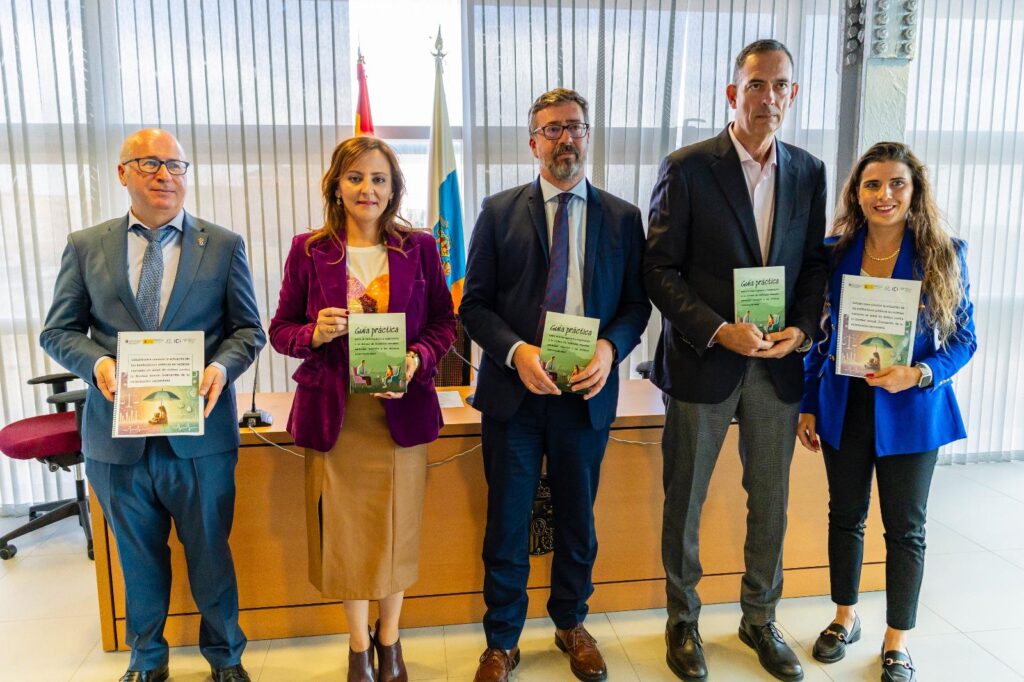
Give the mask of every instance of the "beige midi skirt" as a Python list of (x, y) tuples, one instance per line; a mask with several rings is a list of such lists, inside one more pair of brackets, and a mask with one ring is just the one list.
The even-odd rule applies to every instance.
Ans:
[(381, 400), (368, 395), (350, 394), (347, 398), (344, 425), (333, 448), (328, 452), (306, 449), (305, 469), (306, 511), (310, 581), (328, 598), (344, 600), (377, 600), (407, 589), (418, 578), (418, 563), (426, 471), (426, 444), (405, 449), (394, 444), (388, 429)]

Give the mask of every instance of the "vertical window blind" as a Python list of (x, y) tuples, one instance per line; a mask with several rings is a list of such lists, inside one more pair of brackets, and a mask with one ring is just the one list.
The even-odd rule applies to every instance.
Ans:
[[(352, 117), (349, 0), (255, 0), (251, 2), (180, 2), (176, 0), (1, 0), (0, 5), (0, 80), (4, 94), (0, 116), (0, 237), (6, 258), (0, 259), (0, 343), (0, 423), (47, 412), (43, 390), (26, 387), (26, 379), (58, 369), (37, 346), (67, 234), (128, 211), (129, 201), (115, 174), (120, 144), (125, 135), (141, 127), (163, 127), (178, 136), (194, 165), (189, 169), (187, 210), (244, 235), (260, 310), (265, 322), (276, 306), (284, 261), (293, 234), (321, 224), (320, 178), (336, 142), (351, 135)], [(37, 464), (0, 458), (0, 513), (23, 512), (29, 503), (73, 495), (73, 480), (53, 476)], [(262, 390), (287, 390), (292, 361), (267, 351), (260, 368)], [(252, 389), (252, 369), (238, 384), (241, 393)]]
[(938, 203), (954, 233), (966, 240), (979, 347), (973, 360), (954, 382), (967, 427), (968, 437), (942, 450), (939, 461), (963, 463), (977, 461), (1024, 459), (1024, 352), (1020, 349), (1024, 333), (1024, 109), (1024, 6), (1010, 0), (964, 3), (953, 0), (933, 0), (922, 5), (919, 27), (921, 39), (917, 58), (912, 62), (907, 107), (907, 142), (928, 167)]
[[(753, 40), (770, 37), (783, 41), (795, 56), (795, 80), (801, 84), (795, 107), (788, 114), (780, 137), (824, 160), (831, 178), (835, 168), (840, 12), (840, 1), (772, 1), (738, 3), (728, 0), (604, 0), (597, 2), (566, 0), (470, 0), (464, 17), (465, 65), (466, 193), (467, 215), (475, 216), (481, 200), (489, 194), (531, 181), (538, 170), (528, 146), (528, 109), (537, 95), (558, 86), (576, 89), (588, 100), (592, 127), (588, 176), (594, 184), (639, 206), (645, 218), (661, 158), (674, 149), (717, 135), (733, 117), (725, 96), (736, 53)], [(656, 310), (646, 337), (621, 370), (624, 376), (640, 362), (653, 356), (661, 321)]]

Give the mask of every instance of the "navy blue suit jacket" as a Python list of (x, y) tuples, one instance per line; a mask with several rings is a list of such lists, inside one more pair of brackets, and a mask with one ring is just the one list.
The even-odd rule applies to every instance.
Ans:
[[(665, 157), (652, 196), (643, 276), (649, 296), (663, 316), (663, 331), (655, 354), (652, 382), (675, 399), (696, 403), (720, 403), (732, 393), (742, 377), (748, 359), (719, 345), (707, 347), (722, 322), (735, 323), (733, 269), (763, 265), (752, 202), (736, 149), (727, 129), (714, 138), (680, 149)], [(785, 325), (799, 327), (809, 339), (813, 338), (825, 288), (827, 265), (824, 246), (826, 184), (824, 163), (803, 150), (776, 139), (777, 167), (773, 223), (767, 265), (785, 267), (786, 301)], [(776, 394), (783, 402), (798, 402), (802, 391), (802, 355), (794, 353), (767, 363)]]
[[(88, 387), (83, 423), (83, 451), (86, 457), (113, 464), (132, 464), (142, 456), (145, 438), (111, 438), (112, 405), (94, 385), (93, 367), (101, 356), (116, 356), (118, 331), (143, 331), (143, 321), (127, 278), (127, 215), (70, 234), (55, 286), (54, 299), (39, 339), (44, 350), (61, 365), (84, 380)], [(158, 330), (205, 332), (205, 363), (219, 362), (227, 371), (227, 385), (205, 424), (204, 437), (169, 437), (169, 442), (178, 457), (196, 457), (238, 449), (239, 439), (234, 381), (252, 363), (265, 342), (242, 238), (236, 233), (185, 213), (180, 259), (173, 288)]]
[[(527, 391), (516, 371), (504, 364), (511, 348), (518, 341), (536, 344), (548, 269), (548, 228), (539, 178), (534, 182), (485, 198), (470, 243), (464, 294), (459, 312), (468, 335), (484, 349), (474, 406), (487, 416), (506, 422), (518, 409)], [(599, 336), (613, 343), (619, 359), (625, 359), (638, 343), (650, 317), (651, 305), (642, 287), (640, 270), (644, 240), (643, 226), (638, 208), (588, 183), (584, 278), (584, 315), (600, 319)], [(618, 395), (618, 376), (614, 368), (603, 390), (587, 402), (593, 428), (607, 428), (615, 419)]]
[[(875, 388), (875, 443), (878, 456), (925, 452), (967, 436), (952, 384), (952, 377), (972, 358), (977, 346), (965, 255), (966, 247), (963, 242), (956, 241), (964, 294), (958, 311), (960, 323), (956, 332), (945, 344), (937, 345), (934, 330), (919, 316), (911, 361), (925, 363), (933, 373), (933, 385), (923, 389), (915, 386), (895, 394)], [(824, 441), (836, 449), (840, 449), (850, 382), (861, 380), (836, 374), (837, 324), (843, 274), (859, 275), (863, 258), (866, 228), (858, 234), (834, 265), (830, 280), (828, 301), (829, 315), (823, 319), (814, 347), (805, 359), (805, 383), (801, 411), (816, 415), (816, 431)], [(920, 279), (919, 268), (913, 234), (907, 229), (891, 276), (896, 279)], [(831, 237), (827, 243), (831, 248), (838, 240)]]

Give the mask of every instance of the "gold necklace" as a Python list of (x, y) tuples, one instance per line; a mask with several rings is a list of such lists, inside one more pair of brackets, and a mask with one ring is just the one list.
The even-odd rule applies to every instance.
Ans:
[(883, 262), (891, 260), (895, 258), (900, 252), (901, 246), (896, 249), (893, 253), (887, 256), (883, 257), (876, 257), (870, 254), (867, 249), (865, 244), (864, 253), (869, 259), (878, 262)]

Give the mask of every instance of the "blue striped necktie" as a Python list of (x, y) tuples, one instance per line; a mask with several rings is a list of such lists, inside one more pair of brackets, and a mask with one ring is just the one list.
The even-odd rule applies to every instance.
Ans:
[(162, 247), (173, 235), (175, 228), (171, 227), (165, 227), (157, 229), (148, 229), (139, 225), (135, 225), (130, 230), (145, 237), (149, 241), (144, 255), (136, 298), (137, 304), (147, 331), (157, 330), (159, 321), (161, 289), (164, 267)]
[(539, 326), (538, 343), (542, 340), (546, 312), (554, 312), (563, 313), (565, 309), (567, 290), (567, 280), (569, 260), (569, 225), (568, 206), (573, 194), (568, 192), (564, 192), (558, 195), (558, 205), (554, 219), (551, 244), (549, 252), (549, 266), (542, 312)]

